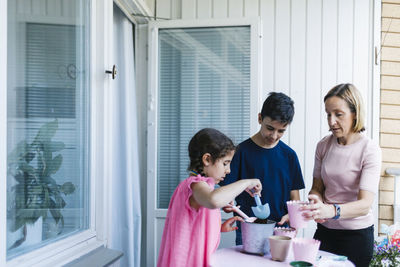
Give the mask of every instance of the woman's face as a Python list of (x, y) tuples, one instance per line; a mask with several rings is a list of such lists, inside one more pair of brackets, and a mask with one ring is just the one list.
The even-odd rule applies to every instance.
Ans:
[(347, 103), (342, 99), (336, 96), (328, 98), (325, 102), (325, 108), (327, 115), (327, 119), (330, 130), (336, 138), (341, 139), (347, 139), (350, 135), (354, 133), (352, 129), (354, 124), (355, 116), (351, 111)]

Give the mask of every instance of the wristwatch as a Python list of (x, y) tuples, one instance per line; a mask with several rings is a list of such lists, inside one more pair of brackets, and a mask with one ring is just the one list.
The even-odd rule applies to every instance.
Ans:
[(336, 220), (340, 218), (340, 214), (341, 210), (339, 205), (337, 204), (333, 204), (335, 209), (335, 216), (331, 218), (335, 220)]

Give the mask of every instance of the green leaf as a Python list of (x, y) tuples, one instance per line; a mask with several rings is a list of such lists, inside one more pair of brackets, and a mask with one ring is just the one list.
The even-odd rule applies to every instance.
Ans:
[(65, 144), (62, 142), (58, 142), (52, 141), (50, 142), (45, 144), (45, 150), (47, 150), (51, 152), (55, 152), (63, 150), (65, 148)]
[(19, 173), (21, 174), (15, 174), (14, 176), (15, 180), (19, 183), (24, 183), (25, 179), (25, 174), (23, 173)]
[(50, 165), (53, 158), (53, 155), (51, 151), (49, 150), (43, 149), (43, 154), (42, 152), (43, 158), (42, 157), (43, 161), (43, 162), (45, 166), (49, 165), (49, 163)]
[(36, 172), (35, 174), (35, 168), (28, 164), (24, 161), (20, 161), (19, 164), (19, 169), (24, 172), (31, 176), (35, 176)]
[(50, 203), (49, 190), (49, 189), (46, 185), (44, 188), (43, 186), (44, 195), (44, 199), (43, 203), (45, 207), (49, 207)]
[(10, 152), (7, 159), (9, 163), (15, 163), (19, 161), (24, 155), (30, 151), (30, 147), (29, 146), (26, 142), (27, 141), (23, 140), (16, 145), (15, 149)]
[(57, 190), (57, 189), (53, 187), (56, 186), (56, 181), (50, 176), (45, 176), (47, 177), (43, 177), (43, 181), (45, 184), (49, 184), (49, 186), (48, 186), (50, 190)]
[(58, 224), (59, 220), (63, 217), (59, 209), (50, 209), (50, 213), (51, 213), (56, 223)]
[(56, 194), (55, 197), (56, 203), (56, 207), (59, 208), (64, 208), (66, 204), (66, 203), (62, 197), (61, 198), (60, 194)]
[(54, 137), (55, 134), (58, 128), (58, 121), (56, 118), (56, 120), (49, 122), (45, 124), (39, 129), (38, 133), (35, 138), (33, 143), (32, 144), (39, 147), (40, 143), (47, 142)]
[(61, 187), (61, 192), (62, 192), (66, 195), (72, 194), (75, 190), (75, 187), (71, 182), (68, 182), (64, 183)]
[(29, 152), (25, 154), (25, 161), (29, 163), (30, 162), (35, 158), (36, 154), (32, 152)]
[(59, 154), (50, 162), (48, 162), (46, 173), (48, 175), (54, 174), (58, 171), (61, 166), (63, 159), (62, 155), (60, 154)]

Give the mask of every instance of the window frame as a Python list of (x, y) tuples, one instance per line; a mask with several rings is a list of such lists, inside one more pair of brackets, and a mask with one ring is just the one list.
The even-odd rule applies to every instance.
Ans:
[[(110, 77), (103, 72), (110, 64), (109, 46), (112, 39), (113, 13), (108, 11), (113, 9), (113, 1), (104, 0), (100, 1), (91, 0), (89, 9), (90, 15), (89, 45), (90, 87), (91, 91), (89, 101), (90, 109), (89, 140), (89, 167), (90, 171), (89, 180), (89, 229), (16, 257), (7, 262), (6, 255), (6, 200), (7, 168), (0, 168), (0, 237), (5, 237), (0, 240), (0, 266), (42, 266), (46, 265), (58, 266), (66, 264), (102, 246), (106, 245), (108, 224), (108, 216), (109, 206), (107, 189), (109, 180), (106, 178), (110, 172), (110, 166), (107, 160), (110, 136), (107, 130), (110, 120), (107, 116), (109, 107), (106, 100), (110, 85)], [(3, 34), (0, 37), (0, 124), (0, 148), (0, 162), (7, 162), (7, 37), (7, 1), (0, 1), (0, 30)]]
[(157, 182), (158, 126), (158, 107), (159, 103), (158, 80), (158, 69), (159, 65), (158, 52), (158, 30), (164, 28), (191, 28), (208, 27), (212, 28), (216, 27), (233, 26), (250, 26), (251, 55), (250, 90), (250, 124), (249, 135), (257, 131), (258, 125), (256, 118), (262, 104), (261, 92), (262, 90), (262, 81), (261, 77), (262, 69), (261, 61), (262, 57), (261, 40), (262, 36), (261, 32), (261, 22), (259, 18), (247, 18), (233, 19), (213, 19), (185, 20), (153, 21), (149, 21), (148, 34), (148, 46), (149, 52), (148, 75), (148, 101), (147, 154), (147, 230), (146, 234), (147, 238), (147, 252), (146, 259), (148, 265), (152, 265), (157, 257), (157, 244), (161, 238), (157, 232), (160, 230), (160, 225), (156, 224), (158, 220), (166, 217), (167, 209), (162, 209), (157, 207), (157, 190)]

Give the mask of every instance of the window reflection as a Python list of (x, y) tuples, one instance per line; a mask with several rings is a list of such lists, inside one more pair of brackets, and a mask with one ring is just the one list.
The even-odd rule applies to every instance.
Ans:
[(26, 0), (22, 1), (8, 0), (8, 21), (7, 104), (7, 255), (8, 259), (87, 229), (89, 224), (88, 216), (89, 170), (88, 166), (89, 106), (89, 72), (88, 43), (89, 0), (63, 1), (36, 1)]

